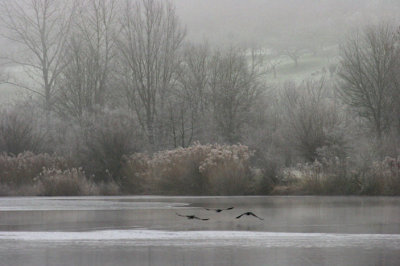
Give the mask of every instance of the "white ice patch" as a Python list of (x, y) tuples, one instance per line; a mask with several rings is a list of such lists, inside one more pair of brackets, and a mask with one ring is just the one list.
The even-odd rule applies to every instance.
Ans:
[(0, 232), (0, 242), (20, 241), (27, 242), (38, 242), (42, 244), (78, 244), (102, 246), (107, 245), (142, 246), (181, 246), (204, 247), (222, 247), (226, 246), (245, 247), (285, 247), (320, 248), (343, 247), (372, 248), (378, 247), (381, 248), (400, 249), (400, 235), (396, 234), (339, 234), (317, 233), (290, 233), (268, 232), (228, 231), (167, 231), (145, 230), (105, 230), (103, 231), (77, 232)]

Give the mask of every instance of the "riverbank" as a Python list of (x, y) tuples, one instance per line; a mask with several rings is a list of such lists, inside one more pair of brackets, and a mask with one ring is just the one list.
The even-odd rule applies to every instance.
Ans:
[(350, 164), (348, 160), (333, 159), (300, 164), (295, 167), (270, 168), (257, 166), (253, 162), (254, 153), (243, 145), (202, 145), (198, 144), (188, 148), (163, 151), (152, 155), (137, 153), (123, 158), (121, 164), (121, 176), (114, 178), (99, 179), (94, 176), (87, 176), (83, 167), (74, 165), (73, 161), (60, 156), (45, 154), (35, 154), (27, 152), (14, 156), (8, 156), (4, 154), (0, 156), (0, 196), (73, 196), (96, 195), (400, 195), (400, 159), (388, 157), (381, 161), (376, 161), (367, 166), (361, 167)]

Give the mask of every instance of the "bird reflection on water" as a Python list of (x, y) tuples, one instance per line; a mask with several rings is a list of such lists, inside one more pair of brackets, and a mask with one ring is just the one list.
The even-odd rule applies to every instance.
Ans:
[(181, 217), (184, 217), (191, 220), (195, 220), (193, 219), (205, 221), (209, 220), (209, 218), (200, 218), (194, 215), (182, 215), (178, 213), (175, 214)]

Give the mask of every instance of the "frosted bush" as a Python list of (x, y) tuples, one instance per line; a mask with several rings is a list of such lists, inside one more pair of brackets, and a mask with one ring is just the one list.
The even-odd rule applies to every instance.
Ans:
[(11, 156), (4, 154), (0, 154), (0, 184), (6, 184), (10, 186), (14, 186), (27, 185), (32, 184), (34, 177), (40, 174), (43, 168), (64, 169), (68, 169), (68, 164), (67, 160), (62, 157), (46, 154), (34, 154), (30, 152), (19, 153), (17, 156)]
[(211, 193), (228, 195), (233, 194), (246, 194), (250, 192), (251, 185), (250, 157), (254, 154), (244, 145), (215, 145), (207, 155), (204, 161), (200, 164), (199, 169), (200, 173), (207, 177), (207, 179)]
[(187, 148), (180, 148), (173, 150), (162, 151), (154, 154), (152, 159), (149, 162), (149, 167), (148, 180), (154, 184), (157, 191), (175, 194), (205, 194), (207, 189), (207, 178), (200, 171), (200, 166), (212, 149), (213, 145), (201, 145), (197, 143)]
[(41, 191), (40, 194), (46, 196), (69, 196), (90, 195), (94, 195), (98, 194), (98, 187), (92, 182), (87, 179), (84, 173), (81, 168), (73, 168), (62, 171), (58, 169), (44, 169), (40, 175), (34, 179)]
[(400, 157), (397, 158), (387, 157), (381, 161), (377, 161), (373, 162), (366, 173), (360, 178), (361, 188), (361, 193), (366, 194), (383, 194), (396, 195), (400, 194)]
[(361, 167), (350, 163), (348, 158), (340, 159), (337, 156), (332, 158), (321, 158), (321, 162), (316, 160), (314, 163), (307, 163), (299, 164), (294, 168), (283, 169), (282, 173), (283, 177), (283, 182), (287, 181), (285, 184), (289, 186), (299, 185), (303, 193), (318, 194), (355, 194), (378, 195), (396, 195), (400, 194), (400, 157), (396, 158), (386, 157), (384, 160), (371, 162), (365, 167)]
[(141, 194), (145, 192), (150, 190), (150, 188), (146, 187), (146, 184), (149, 184), (149, 168), (150, 158), (148, 155), (141, 153), (136, 153), (130, 156), (126, 156), (123, 158), (124, 164), (122, 171), (123, 176), (121, 179), (121, 189), (123, 193), (137, 194)]
[[(145, 192), (177, 194), (240, 194), (247, 193), (251, 185), (249, 160), (253, 153), (245, 145), (225, 145), (213, 144), (203, 145), (197, 143), (187, 148), (181, 148), (163, 151), (156, 153), (151, 157), (144, 154), (135, 154), (128, 158), (124, 168), (125, 178), (126, 182), (136, 183), (143, 186)], [(143, 184), (139, 183), (143, 180)]]

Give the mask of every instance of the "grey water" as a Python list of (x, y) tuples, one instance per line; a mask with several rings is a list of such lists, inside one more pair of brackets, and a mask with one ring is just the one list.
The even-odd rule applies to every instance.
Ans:
[[(30, 265), (34, 266), (55, 265), (160, 265), (164, 266), (179, 265), (325, 265), (400, 265), (400, 198), (392, 197), (173, 197), (139, 196), (135, 197), (66, 197), (48, 198), (40, 197), (0, 198), (0, 265)], [(177, 215), (195, 215), (201, 218), (210, 218), (206, 221), (190, 220)], [(246, 211), (251, 211), (265, 220), (261, 220), (250, 216), (236, 217)], [(209, 211), (204, 208), (225, 208), (234, 206), (234, 209), (221, 212)]]

